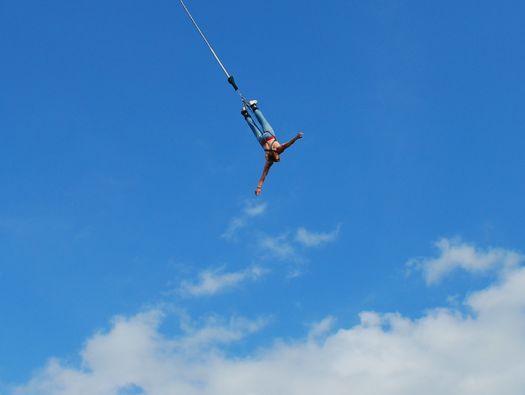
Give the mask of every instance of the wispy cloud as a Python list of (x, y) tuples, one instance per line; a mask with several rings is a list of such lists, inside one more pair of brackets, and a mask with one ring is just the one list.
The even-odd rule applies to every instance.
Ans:
[(241, 317), (232, 317), (227, 320), (222, 319), (219, 317), (209, 317), (202, 326), (198, 326), (190, 325), (186, 322), (183, 326), (184, 335), (179, 338), (176, 342), (177, 347), (192, 352), (196, 349), (201, 349), (206, 347), (232, 343), (240, 340), (251, 334), (259, 331), (268, 324), (269, 319), (265, 317), (261, 317), (255, 320), (251, 320)]
[(278, 258), (283, 259), (289, 259), (295, 257), (296, 253), (295, 249), (289, 239), (289, 235), (287, 234), (276, 236), (266, 236), (261, 238), (259, 242), (260, 246), (262, 250)]
[(320, 232), (310, 231), (301, 226), (294, 232), (288, 232), (275, 236), (264, 236), (259, 239), (259, 246), (263, 252), (266, 252), (273, 256), (283, 260), (300, 260), (300, 247), (310, 248), (319, 246), (323, 244), (335, 241), (339, 233), (340, 226), (337, 226), (336, 229), (331, 232)]
[(445, 276), (454, 271), (460, 269), (472, 273), (483, 273), (495, 268), (507, 270), (516, 266), (524, 260), (524, 256), (512, 251), (499, 248), (492, 248), (484, 250), (477, 248), (473, 245), (463, 242), (459, 238), (453, 239), (443, 238), (436, 242), (435, 246), (439, 251), (439, 256), (432, 258), (415, 258), (410, 260), (407, 264), (409, 270), (417, 269), (422, 272), (427, 284), (435, 284), (442, 280)]
[(334, 231), (328, 232), (317, 232), (309, 231), (305, 228), (301, 227), (297, 229), (295, 237), (295, 241), (306, 247), (316, 247), (322, 244), (328, 243), (336, 240), (338, 236), (340, 228), (339, 224)]
[(227, 240), (235, 240), (237, 235), (238, 231), (245, 227), (250, 220), (265, 213), (267, 207), (267, 203), (246, 203), (240, 215), (235, 217), (231, 219), (225, 232), (220, 236)]
[(231, 272), (225, 272), (223, 267), (215, 269), (209, 269), (202, 272), (198, 275), (198, 280), (194, 282), (188, 281), (183, 281), (179, 290), (182, 294), (195, 297), (202, 296), (210, 296), (221, 292), (238, 285), (243, 282), (250, 280), (256, 280), (264, 275), (267, 272), (261, 267), (257, 266), (253, 266), (243, 271)]
[(330, 330), (332, 329), (336, 322), (335, 317), (331, 316), (327, 316), (322, 320), (311, 325), (310, 326), (310, 330), (308, 335), (309, 339), (315, 340), (323, 336), (327, 335)]
[(264, 394), (317, 395), (323, 393), (334, 395), (348, 394), (350, 387), (353, 393), (372, 395), (382, 394), (399, 395), (427, 394), (492, 395), (498, 393), (509, 395), (521, 395), (525, 386), (525, 338), (522, 333), (525, 326), (525, 268), (513, 267), (498, 282), (471, 294), (463, 303), (473, 314), (465, 314), (465, 309), (448, 307), (430, 309), (418, 318), (410, 318), (397, 313), (361, 312), (359, 323), (353, 326), (334, 328), (334, 318), (328, 317), (313, 327), (307, 337), (272, 342), (242, 356), (225, 352), (227, 346), (264, 327), (265, 321), (238, 319), (208, 322), (202, 327), (169, 334), (160, 329), (164, 314), (150, 312), (114, 320), (110, 330), (98, 333), (85, 342), (78, 366), (53, 358), (26, 383), (10, 390), (8, 395), (118, 395), (127, 390), (150, 395), (179, 394), (205, 395), (226, 394), (233, 395)]

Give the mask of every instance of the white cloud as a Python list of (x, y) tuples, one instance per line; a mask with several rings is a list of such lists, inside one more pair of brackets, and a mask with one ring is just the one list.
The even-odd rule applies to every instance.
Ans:
[(178, 349), (193, 353), (197, 350), (201, 350), (208, 347), (214, 347), (219, 344), (229, 344), (240, 340), (244, 338), (248, 335), (257, 332), (262, 328), (267, 325), (270, 319), (262, 317), (256, 320), (250, 320), (240, 317), (231, 317), (228, 322), (216, 317), (209, 317), (202, 327), (185, 324), (181, 325), (184, 335), (176, 343)]
[(280, 341), (243, 356), (230, 356), (221, 350), (225, 342), (233, 342), (262, 327), (261, 323), (235, 319), (225, 325), (215, 322), (209, 323), (202, 328), (191, 328), (169, 337), (158, 329), (164, 315), (156, 310), (132, 317), (115, 319), (110, 331), (98, 333), (87, 341), (81, 353), (82, 362), (78, 368), (53, 359), (27, 383), (12, 390), (10, 395), (118, 395), (131, 390), (149, 395), (265, 395), (269, 394), (308, 395), (330, 394), (399, 395), (493, 395), (499, 393), (507, 395), (522, 395), (525, 382), (525, 268), (515, 267), (504, 272), (498, 282), (469, 296), (459, 308), (450, 307), (431, 309), (415, 320), (395, 313), (362, 312), (358, 325), (347, 328), (340, 327), (320, 341), (311, 335), (327, 333), (335, 324), (329, 317), (313, 327), (308, 337), (287, 342)]
[(295, 249), (288, 239), (288, 234), (284, 234), (282, 235), (273, 237), (269, 236), (262, 237), (259, 241), (259, 245), (262, 250), (267, 253), (281, 259), (289, 259), (295, 257), (296, 254)]
[(310, 326), (310, 330), (308, 335), (309, 339), (317, 339), (327, 334), (333, 327), (336, 321), (335, 317), (331, 316), (326, 316), (323, 320), (319, 321)]
[(267, 203), (246, 203), (244, 208), (241, 214), (231, 219), (227, 228), (225, 232), (220, 236), (227, 240), (235, 240), (238, 231), (246, 226), (249, 220), (250, 220), (265, 213), (267, 207)]
[(422, 271), (427, 284), (433, 284), (437, 283), (445, 276), (454, 270), (461, 269), (471, 273), (481, 273), (498, 268), (507, 270), (518, 265), (525, 258), (516, 252), (499, 248), (494, 248), (485, 250), (477, 249), (475, 246), (465, 243), (458, 239), (448, 239), (444, 238), (434, 243), (440, 253), (437, 258), (418, 258), (410, 260), (406, 265), (410, 268), (415, 268)]
[(334, 241), (337, 237), (341, 226), (337, 226), (335, 230), (331, 232), (313, 232), (309, 231), (302, 227), (297, 230), (295, 238), (295, 241), (301, 244), (306, 247), (315, 247), (320, 245), (326, 243)]
[(272, 237), (268, 236), (262, 238), (259, 245), (281, 258), (289, 258), (296, 255), (296, 248), (297, 244), (301, 245), (304, 247), (316, 247), (322, 244), (336, 240), (339, 232), (340, 226), (338, 225), (336, 229), (331, 232), (317, 232), (309, 231), (303, 227), (299, 227), (296, 231), (294, 236), (289, 233), (285, 233), (281, 235)]
[[(287, 232), (277, 236), (265, 236), (259, 238), (259, 247), (265, 254), (284, 260), (292, 260), (298, 262), (302, 260), (297, 250), (301, 246), (309, 248), (333, 241), (337, 238), (340, 226), (338, 226), (334, 231), (326, 233), (309, 231), (302, 227), (298, 228), (294, 233)], [(294, 270), (294, 272), (300, 275), (300, 271)]]
[[(87, 341), (81, 353), (82, 366), (75, 368), (66, 366), (57, 359), (51, 359), (43, 369), (26, 385), (12, 390), (11, 394), (38, 395), (118, 395), (131, 390), (139, 393), (164, 395), (173, 394), (198, 394), (205, 367), (200, 366), (201, 361), (211, 362), (216, 358), (214, 348), (219, 344), (232, 343), (258, 330), (265, 324), (266, 320), (262, 319), (251, 321), (236, 317), (223, 326), (213, 318), (202, 328), (189, 330), (187, 326), (181, 336), (169, 338), (158, 332), (164, 314), (156, 309), (131, 317), (118, 317), (113, 320), (112, 327), (108, 332), (99, 332)], [(175, 372), (177, 377), (171, 377)]]
[(263, 256), (292, 263), (293, 266), (289, 268), (288, 278), (295, 278), (301, 276), (303, 272), (301, 266), (305, 261), (302, 247), (310, 248), (320, 246), (321, 244), (333, 241), (337, 238), (340, 226), (338, 226), (334, 231), (326, 233), (309, 231), (302, 227), (298, 228), (295, 232), (286, 232), (276, 236), (263, 236), (258, 238), (258, 246)]
[(249, 217), (255, 217), (261, 215), (265, 212), (267, 207), (266, 203), (261, 203), (259, 204), (247, 205), (244, 210), (244, 214)]
[(183, 281), (180, 287), (180, 292), (187, 295), (194, 296), (208, 296), (213, 295), (238, 285), (243, 282), (250, 280), (255, 280), (261, 277), (265, 274), (265, 270), (258, 266), (253, 266), (243, 271), (233, 272), (223, 272), (223, 268), (205, 270), (198, 275), (198, 282)]

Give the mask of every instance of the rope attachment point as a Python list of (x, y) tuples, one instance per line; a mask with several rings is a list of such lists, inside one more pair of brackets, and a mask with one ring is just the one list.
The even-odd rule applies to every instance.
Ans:
[(228, 82), (231, 84), (235, 91), (238, 91), (238, 87), (234, 79), (233, 75), (230, 75), (228, 79)]

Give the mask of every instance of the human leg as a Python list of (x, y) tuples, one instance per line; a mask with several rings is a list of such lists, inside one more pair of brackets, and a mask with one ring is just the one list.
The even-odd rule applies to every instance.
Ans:
[(253, 120), (249, 114), (247, 115), (244, 116), (244, 117), (247, 123), (252, 131), (254, 135), (257, 139), (260, 142), (263, 137), (263, 133), (256, 124)]
[(268, 132), (269, 133), (273, 136), (275, 136), (274, 130), (273, 129), (269, 122), (267, 121), (262, 112), (258, 107), (252, 108), (252, 109), (257, 119), (261, 125), (263, 129), (264, 132)]

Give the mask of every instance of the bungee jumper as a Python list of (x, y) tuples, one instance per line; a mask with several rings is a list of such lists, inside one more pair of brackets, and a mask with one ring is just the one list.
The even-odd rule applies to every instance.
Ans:
[[(272, 165), (276, 162), (280, 162), (280, 155), (288, 148), (292, 145), (299, 139), (303, 137), (303, 132), (298, 132), (295, 137), (283, 144), (279, 143), (272, 127), (266, 119), (257, 105), (258, 104), (257, 100), (249, 100), (248, 106), (243, 106), (241, 113), (255, 136), (265, 151), (265, 163), (262, 174), (257, 185), (255, 192), (257, 196), (261, 194), (264, 181)], [(255, 116), (261, 127), (256, 124), (248, 111), (248, 107), (251, 109)]]
[[(258, 106), (258, 100), (247, 100), (240, 91), (232, 75), (228, 72), (208, 40), (196, 22), (183, 0), (179, 0), (194, 26), (210, 50), (227, 77), (227, 81), (231, 85), (241, 98), (243, 105), (241, 111), (242, 115), (265, 152), (265, 163), (262, 174), (255, 190), (257, 197), (261, 194), (263, 184), (270, 169), (273, 164), (280, 161), (280, 155), (298, 140), (303, 137), (303, 133), (299, 132), (290, 140), (284, 144), (280, 144), (272, 127), (266, 119)], [(250, 112), (254, 114), (259, 126), (253, 119)]]

